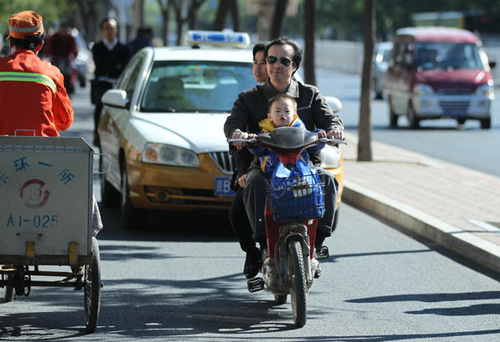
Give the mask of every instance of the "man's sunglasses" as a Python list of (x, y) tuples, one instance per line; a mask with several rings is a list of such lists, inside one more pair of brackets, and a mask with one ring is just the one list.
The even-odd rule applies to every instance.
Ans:
[(267, 63), (270, 64), (275, 64), (279, 59), (280, 64), (286, 67), (290, 66), (293, 62), (289, 58), (285, 57), (280, 57), (278, 60), (278, 57), (274, 56), (268, 56), (267, 59)]

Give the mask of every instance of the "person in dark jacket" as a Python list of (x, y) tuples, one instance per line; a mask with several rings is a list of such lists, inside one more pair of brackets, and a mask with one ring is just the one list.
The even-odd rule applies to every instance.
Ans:
[(97, 140), (97, 129), (102, 108), (102, 103), (101, 98), (104, 93), (113, 87), (129, 60), (130, 56), (128, 47), (118, 41), (118, 26), (117, 21), (113, 18), (106, 18), (101, 21), (100, 27), (103, 39), (97, 43), (92, 48), (92, 53), (95, 66), (95, 77), (92, 84), (91, 94), (92, 98), (92, 103), (95, 103), (94, 120), (95, 124), (94, 139)]
[[(333, 112), (317, 87), (300, 83), (292, 79), (293, 74), (298, 70), (302, 59), (302, 51), (298, 44), (292, 40), (279, 38), (272, 41), (267, 45), (264, 53), (269, 79), (264, 83), (244, 92), (240, 93), (224, 126), (224, 132), (227, 138), (246, 138), (251, 137), (260, 130), (258, 123), (266, 117), (268, 100), (279, 93), (285, 93), (295, 98), (298, 106), (298, 115), (308, 130), (313, 131), (318, 128), (326, 131), (329, 138), (345, 140), (342, 121), (338, 115)], [(266, 246), (264, 211), (267, 187), (257, 161), (251, 167), (242, 193), (246, 211), (252, 227), (253, 240), (259, 242), (261, 247)], [(318, 251), (322, 249), (324, 240), (331, 235), (335, 210), (335, 204), (337, 196), (338, 184), (333, 175), (318, 167), (318, 172), (322, 181), (325, 185), (325, 201), (326, 213), (324, 217), (319, 220), (315, 246)], [(244, 269), (244, 273), (247, 278), (252, 278), (258, 273), (260, 256), (260, 251), (255, 245), (252, 251), (247, 251)], [(235, 143), (236, 149), (244, 148), (244, 143)], [(314, 164), (318, 165), (317, 158)]]
[(131, 57), (134, 55), (143, 48), (146, 47), (153, 47), (152, 39), (153, 35), (153, 30), (149, 27), (142, 27), (137, 30), (137, 34), (135, 38), (131, 41), (130, 41), (128, 45)]

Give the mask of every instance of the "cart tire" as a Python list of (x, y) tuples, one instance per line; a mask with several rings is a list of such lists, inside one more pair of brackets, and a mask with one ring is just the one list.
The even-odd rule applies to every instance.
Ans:
[(84, 303), (86, 327), (87, 332), (90, 333), (94, 332), (97, 326), (99, 316), (100, 306), (101, 283), (100, 262), (100, 258), (98, 245), (96, 237), (92, 237), (92, 256), (91, 263), (85, 266), (85, 273), (86, 279), (84, 289)]
[[(14, 290), (13, 286), (9, 285), (7, 286), (5, 286), (5, 291), (4, 302), (7, 303), (13, 301), (14, 297)], [(10, 274), (9, 273), (6, 277), (8, 281), (11, 281), (12, 279), (12, 275)]]
[(306, 324), (307, 314), (307, 302), (306, 304), (307, 292), (306, 277), (305, 273), (303, 256), (301, 243), (297, 240), (291, 240), (288, 244), (289, 251), (290, 287), (291, 302), (294, 319), (294, 323), (296, 327), (302, 327)]

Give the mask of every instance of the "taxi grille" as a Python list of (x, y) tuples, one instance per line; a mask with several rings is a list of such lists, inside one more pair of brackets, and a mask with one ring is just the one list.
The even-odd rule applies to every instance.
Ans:
[(230, 152), (224, 151), (226, 152), (213, 152), (209, 153), (209, 154), (211, 158), (224, 173), (231, 174), (233, 171), (235, 166), (233, 165), (233, 161), (229, 153)]

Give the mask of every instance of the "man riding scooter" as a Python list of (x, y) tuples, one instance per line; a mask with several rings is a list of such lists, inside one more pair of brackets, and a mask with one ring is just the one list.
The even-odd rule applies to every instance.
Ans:
[[(317, 128), (325, 130), (329, 138), (344, 140), (344, 134), (342, 121), (338, 115), (333, 112), (317, 88), (313, 86), (302, 84), (292, 79), (293, 74), (298, 70), (302, 57), (302, 51), (296, 42), (288, 39), (279, 38), (274, 40), (267, 45), (264, 54), (269, 79), (263, 84), (244, 92), (240, 93), (224, 126), (224, 131), (227, 138), (244, 139), (260, 131), (258, 123), (267, 116), (267, 101), (278, 93), (285, 93), (296, 99), (298, 106), (298, 115), (308, 130), (313, 131)], [(266, 195), (266, 182), (259, 168), (258, 162), (254, 162), (250, 169), (245, 187), (242, 193), (246, 211), (252, 227), (254, 241), (258, 241), (261, 247), (266, 246), (264, 211)], [(321, 169), (317, 169), (325, 186), (325, 197), (326, 213), (319, 223), (315, 246), (317, 251), (328, 253), (322, 244), (326, 238), (331, 235), (335, 210), (338, 184), (333, 175)], [(247, 251), (247, 255), (244, 268), (244, 273), (247, 278), (253, 278), (258, 273), (261, 253), (256, 246), (253, 250)], [(240, 142), (235, 144), (236, 148), (241, 149), (245, 144)], [(316, 166), (319, 160), (313, 158)]]

